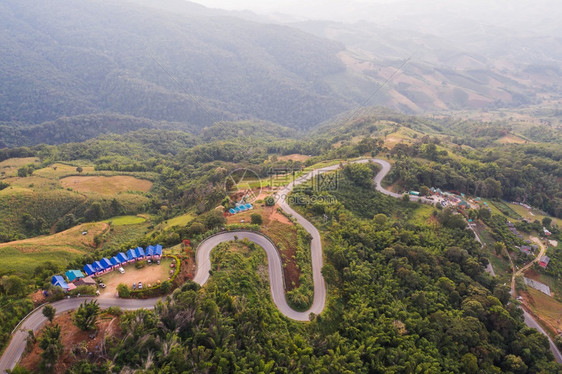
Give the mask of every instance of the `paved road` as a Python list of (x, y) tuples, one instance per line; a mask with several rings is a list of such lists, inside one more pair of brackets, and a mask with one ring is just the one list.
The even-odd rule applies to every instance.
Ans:
[[(284, 315), (294, 320), (303, 321), (309, 320), (310, 313), (320, 314), (325, 307), (326, 293), (326, 287), (321, 272), (323, 261), (321, 239), (318, 230), (307, 220), (291, 208), (287, 202), (287, 198), (293, 188), (298, 185), (321, 173), (337, 170), (340, 165), (335, 165), (315, 170), (299, 178), (282, 189), (276, 195), (278, 203), (283, 210), (293, 216), (311, 235), (311, 253), (314, 289), (314, 298), (310, 309), (305, 312), (299, 312), (290, 308), (285, 299), (284, 283), (281, 258), (277, 249), (268, 238), (258, 233), (250, 232), (230, 232), (218, 234), (203, 241), (197, 250), (196, 261), (198, 267), (193, 280), (201, 285), (206, 283), (209, 278), (210, 262), (210, 252), (220, 243), (234, 240), (234, 236), (251, 240), (262, 247), (267, 253), (271, 295), (275, 304)], [(42, 308), (38, 308), (22, 322), (13, 336), (9, 345), (0, 359), (0, 373), (13, 368), (19, 360), (25, 348), (28, 329), (37, 332), (46, 321), (41, 312)], [(142, 300), (110, 298), (98, 298), (98, 302), (103, 309), (112, 306), (118, 306), (124, 309), (132, 310), (142, 308), (153, 308), (159, 298)], [(391, 165), (387, 161), (378, 159), (364, 159), (353, 162), (363, 163), (370, 162), (378, 163), (383, 168), (374, 178), (375, 188), (382, 193), (400, 199), (402, 195), (386, 190), (381, 186), (381, 182), (391, 169)], [(63, 299), (52, 304), (60, 313), (77, 308), (84, 301), (92, 298)], [(525, 311), (525, 321), (528, 326), (536, 328), (544, 334), (544, 330)], [(557, 361), (562, 363), (562, 356), (549, 337), (550, 345)], [(434, 201), (421, 197), (410, 196), (411, 200), (431, 203)]]
[[(32, 330), (36, 333), (47, 320), (42, 313), (43, 306), (36, 310), (24, 320), (13, 335), (10, 343), (0, 359), (0, 373), (5, 373), (7, 369), (13, 369), (23, 353), (26, 345), (27, 331)], [(104, 309), (113, 306), (118, 306), (123, 309), (132, 310), (142, 308), (153, 308), (156, 303), (159, 299), (136, 300), (137, 299), (98, 299), (99, 306)], [(57, 314), (75, 309), (83, 302), (94, 298), (73, 298), (71, 299), (64, 299), (51, 304), (57, 309)]]

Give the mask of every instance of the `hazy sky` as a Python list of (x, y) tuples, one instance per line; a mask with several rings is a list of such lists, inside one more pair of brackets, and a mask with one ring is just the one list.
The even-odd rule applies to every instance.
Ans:
[(344, 20), (341, 15), (346, 15), (358, 10), (363, 5), (383, 4), (397, 2), (402, 0), (307, 0), (279, 0), (275, 1), (267, 0), (190, 0), (209, 7), (234, 10), (250, 10), (255, 12), (264, 14), (281, 13), (301, 18), (320, 19), (329, 19)]
[(477, 27), (483, 24), (510, 29), (514, 32), (547, 35), (562, 36), (562, 27), (560, 21), (562, 17), (562, 2), (558, 0), (305, 0), (190, 0), (209, 7), (234, 10), (250, 10), (259, 14), (279, 14), (288, 15), (287, 21), (298, 19), (317, 19), (353, 22), (364, 20), (374, 22), (382, 26), (397, 26), (421, 30), (434, 28), (438, 24), (442, 25), (441, 32), (447, 33), (448, 28), (454, 28), (461, 21), (467, 21)]

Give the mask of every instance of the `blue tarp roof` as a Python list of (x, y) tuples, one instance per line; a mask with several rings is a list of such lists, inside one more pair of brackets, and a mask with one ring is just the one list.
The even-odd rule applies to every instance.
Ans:
[(231, 208), (230, 210), (229, 208), (229, 213), (234, 214), (236, 213), (236, 210)]
[(68, 285), (62, 276), (58, 275), (56, 275), (52, 277), (52, 284), (56, 286), (58, 286), (66, 290), (67, 288), (68, 290)]
[(86, 264), (83, 269), (86, 273), (89, 276), (93, 274), (95, 274), (96, 271), (95, 270), (91, 264)]
[(100, 260), (100, 262), (104, 268), (105, 269), (112, 267), (112, 264), (110, 260), (106, 258), (104, 258)]
[(252, 209), (253, 208), (252, 204), (247, 204), (245, 205), (246, 209)]
[(76, 279), (79, 278), (83, 278), (84, 276), (84, 274), (79, 270), (69, 270), (65, 272), (65, 274), (69, 281), (72, 282)]
[(119, 261), (120, 259), (120, 262), (127, 262), (128, 260), (128, 258), (126, 254), (122, 252), (121, 252), (116, 256)]
[(98, 272), (104, 270), (105, 268), (101, 262), (99, 261), (95, 261), (92, 265), (95, 271)]
[(158, 244), (155, 246), (155, 250), (154, 254), (156, 255), (160, 255), (158, 256), (162, 255), (162, 245)]
[(137, 257), (144, 257), (145, 255), (144, 249), (141, 247), (137, 247), (135, 251), (136, 251)]
[(146, 247), (145, 252), (146, 256), (153, 256), (154, 254), (154, 246), (150, 245)]
[(128, 260), (132, 260), (137, 258), (138, 257), (135, 250), (133, 249), (129, 249), (127, 252)]
[(118, 265), (122, 262), (115, 256), (111, 258), (110, 261), (113, 267), (114, 266)]

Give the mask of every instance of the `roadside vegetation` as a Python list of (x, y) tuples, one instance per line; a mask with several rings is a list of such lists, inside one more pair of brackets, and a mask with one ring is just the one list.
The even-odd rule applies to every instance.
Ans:
[[(312, 220), (322, 233), (327, 261), (323, 271), (330, 292), (326, 311), (305, 325), (282, 318), (270, 298), (264, 252), (245, 242), (218, 248), (212, 253), (213, 275), (203, 289), (187, 281), (153, 311), (124, 312), (114, 335), (126, 338), (105, 340), (108, 351), (116, 352), (108, 369), (104, 360), (87, 360), (80, 352), (74, 371), (166, 370), (170, 372), (195, 371), (312, 371), (324, 367), (355, 372), (407, 371), (490, 372), (528, 370), (532, 372), (556, 372), (545, 337), (523, 326), (520, 310), (510, 303), (504, 284), (510, 256), (516, 265), (527, 262), (515, 249), (525, 243), (507, 228), (507, 221), (526, 216), (509, 202), (522, 201), (546, 213), (534, 222), (516, 224), (525, 239), (540, 232), (543, 217), (550, 218), (551, 239), (562, 242), (555, 215), (560, 217), (560, 153), (556, 146), (537, 147), (536, 143), (497, 145), (501, 136), (481, 125), (482, 136), (470, 138), (479, 124), (473, 124), (462, 137), (456, 123), (375, 111), (342, 127), (329, 124), (308, 137), (297, 139), (281, 134), (276, 141), (275, 126), (267, 137), (241, 137), (232, 134), (250, 127), (237, 123), (235, 132), (213, 130), (195, 137), (164, 131), (141, 131), (120, 135), (107, 135), (81, 143), (0, 150), (0, 161), (10, 165), (1, 177), (0, 200), (18, 203), (2, 205), (9, 217), (19, 217), (16, 223), (3, 223), (0, 252), (13, 259), (0, 267), (0, 344), (4, 347), (14, 326), (40, 299), (30, 296), (46, 292), (50, 300), (63, 296), (49, 285), (50, 277), (70, 267), (81, 268), (84, 263), (134, 247), (160, 243), (181, 255), (182, 269), (193, 265), (193, 249), (206, 237), (223, 229), (245, 228), (266, 233), (283, 252), (289, 302), (297, 309), (306, 309), (312, 298), (309, 239), (299, 227), (277, 211), (271, 191), (267, 190), (253, 211), (224, 218), (225, 178), (235, 169), (250, 168), (264, 181), (275, 171), (300, 175), (306, 168), (336, 164), (348, 159), (375, 156), (389, 159), (394, 164), (388, 180), (399, 192), (431, 186), (488, 198), (492, 210), (465, 212), (473, 218), (486, 246), (482, 248), (466, 225), (465, 218), (448, 210), (385, 196), (373, 190), (372, 177), (379, 171), (377, 165), (348, 165), (337, 172), (337, 187), (311, 185), (292, 194), (300, 202), (293, 206)], [(151, 182), (151, 187), (110, 191), (59, 186), (61, 178), (75, 178), (128, 177)], [(562, 260), (560, 245), (547, 249), (552, 261), (546, 270), (533, 269), (557, 284)], [(499, 276), (495, 279), (483, 271), (490, 259)]]

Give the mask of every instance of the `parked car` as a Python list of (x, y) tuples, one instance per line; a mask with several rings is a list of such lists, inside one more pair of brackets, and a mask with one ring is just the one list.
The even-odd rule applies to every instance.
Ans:
[(134, 291), (136, 288), (136, 283), (133, 283), (132, 288)]
[(160, 260), (159, 259), (156, 261), (158, 266), (159, 264), (160, 266)]
[(138, 289), (142, 289), (142, 282), (138, 282)]
[(148, 259), (147, 262), (149, 265), (152, 264), (152, 260), (150, 259)]
[(103, 283), (101, 283), (98, 285), (102, 288), (106, 288), (106, 285)]
[(123, 273), (124, 275), (125, 271), (123, 267), (119, 267), (118, 270), (122, 275)]

